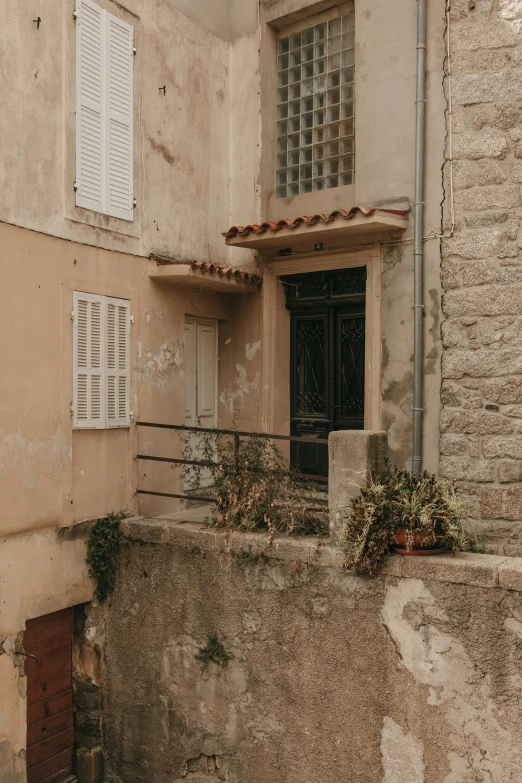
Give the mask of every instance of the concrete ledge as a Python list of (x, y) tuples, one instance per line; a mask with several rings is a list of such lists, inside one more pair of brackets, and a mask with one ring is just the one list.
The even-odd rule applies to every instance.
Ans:
[(519, 592), (522, 592), (522, 558), (514, 557), (514, 558), (506, 558), (499, 568), (499, 587)]
[[(331, 544), (329, 538), (310, 536), (297, 538), (281, 537), (268, 546), (266, 533), (231, 533), (194, 521), (194, 517), (204, 518), (208, 512), (204, 507), (163, 517), (150, 519), (138, 517), (124, 520), (122, 526), (125, 533), (131, 539), (147, 543), (168, 545), (192, 551), (202, 551), (220, 555), (227, 553), (238, 556), (260, 557), (292, 563), (299, 561), (308, 566), (342, 568), (344, 557), (343, 552)], [(499, 588), (522, 592), (522, 558), (509, 558), (491, 555), (463, 553), (444, 555), (429, 557), (390, 556), (382, 572), (385, 577), (408, 578), (454, 584), (461, 584), (487, 588)]]
[(292, 562), (298, 560), (310, 565), (343, 567), (343, 551), (330, 546), (328, 537), (307, 536), (298, 538), (282, 537), (278, 538), (269, 546), (266, 534), (237, 532), (229, 533), (223, 530), (190, 521), (183, 521), (161, 518), (148, 519), (142, 518), (130, 518), (122, 523), (123, 530), (129, 538), (147, 543), (162, 544), (179, 547), (193, 551), (197, 549), (217, 554), (228, 552), (233, 555), (241, 555), (248, 552), (255, 556), (264, 556), (271, 559)]
[(399, 556), (401, 561), (401, 577), (405, 578), (432, 579), (438, 581), (459, 584), (465, 584), (490, 588), (499, 586), (499, 568), (505, 562), (506, 558), (492, 555), (461, 553), (455, 555), (447, 554), (426, 557), (410, 556)]

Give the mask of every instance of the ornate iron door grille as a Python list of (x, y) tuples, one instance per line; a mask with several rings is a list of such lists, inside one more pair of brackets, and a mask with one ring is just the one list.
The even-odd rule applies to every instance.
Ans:
[(296, 414), (301, 416), (314, 415), (312, 416), (326, 415), (326, 388), (325, 380), (327, 347), (326, 343), (327, 321), (323, 316), (296, 319)]
[[(291, 435), (324, 438), (333, 430), (348, 429), (362, 429), (364, 425), (365, 359), (365, 312), (366, 266), (344, 270), (284, 276), (287, 307), (291, 315)], [(292, 463), (299, 472), (325, 476), (328, 472), (327, 445), (292, 444)]]

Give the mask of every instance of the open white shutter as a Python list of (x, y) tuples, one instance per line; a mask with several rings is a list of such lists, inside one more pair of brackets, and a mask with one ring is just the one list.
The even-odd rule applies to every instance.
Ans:
[(100, 212), (104, 212), (104, 173), (106, 169), (105, 156), (105, 91), (104, 44), (105, 32), (104, 27), (105, 11), (89, 0), (77, 0), (76, 63), (76, 205)]
[(106, 18), (107, 60), (108, 64), (107, 106), (108, 168), (107, 187), (107, 213), (112, 216), (131, 221), (133, 220), (133, 27), (108, 12)]
[(76, 44), (76, 205), (129, 221), (133, 221), (133, 27), (89, 0), (76, 0), (77, 25)]
[(216, 426), (217, 374), (217, 322), (196, 322), (197, 345), (196, 349), (197, 361), (197, 415), (200, 426), (207, 427)]
[(103, 393), (105, 326), (104, 297), (74, 291), (73, 299), (73, 426), (77, 428), (105, 428), (105, 419)]
[(107, 297), (106, 302), (107, 332), (106, 379), (107, 427), (130, 426), (130, 301)]

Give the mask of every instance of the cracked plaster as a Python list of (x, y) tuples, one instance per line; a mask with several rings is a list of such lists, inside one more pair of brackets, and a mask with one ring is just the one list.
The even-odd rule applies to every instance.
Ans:
[(177, 340), (163, 343), (154, 355), (150, 349), (143, 349), (141, 342), (138, 347), (138, 357), (137, 376), (138, 384), (143, 384), (152, 383), (157, 388), (163, 388), (169, 385), (171, 372), (180, 372), (183, 368), (183, 362), (184, 352), (183, 343)]
[(256, 353), (260, 347), (260, 340), (257, 341), (250, 344), (248, 342), (245, 347), (245, 354), (248, 361), (252, 361)]
[(227, 411), (233, 414), (239, 413), (242, 409), (245, 403), (245, 397), (252, 392), (259, 388), (260, 378), (260, 373), (256, 372), (253, 380), (248, 380), (248, 373), (246, 368), (237, 362), (236, 367), (237, 374), (233, 384), (230, 384), (228, 388), (222, 392), (219, 397), (221, 403)]
[(522, 779), (522, 750), (517, 744), (515, 736), (499, 722), (497, 710), (490, 691), (491, 681), (482, 675), (462, 641), (437, 627), (437, 621), (445, 623), (449, 619), (445, 609), (438, 606), (433, 595), (420, 579), (408, 579), (387, 587), (381, 616), (397, 650), (402, 665), (418, 684), (428, 686), (427, 703), (442, 710), (444, 719), (452, 728), (447, 755), (450, 772), (443, 777), (444, 783), (472, 783), (477, 780), (492, 783), (503, 783)]
[(424, 783), (423, 743), (410, 732), (402, 729), (400, 725), (387, 715), (384, 719), (381, 737), (381, 751), (384, 774), (383, 783)]

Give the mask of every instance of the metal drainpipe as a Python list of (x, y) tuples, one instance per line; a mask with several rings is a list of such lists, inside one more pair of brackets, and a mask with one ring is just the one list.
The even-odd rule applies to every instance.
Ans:
[(426, 88), (426, 0), (417, 0), (417, 48), (416, 97), (415, 185), (414, 218), (414, 348), (413, 411), (413, 447), (412, 470), (416, 472), (422, 470), (423, 418), (423, 388), (424, 384), (423, 361), (423, 324), (424, 312), (423, 289), (423, 270), (424, 202), (425, 180), (424, 168), (425, 164), (425, 124)]

